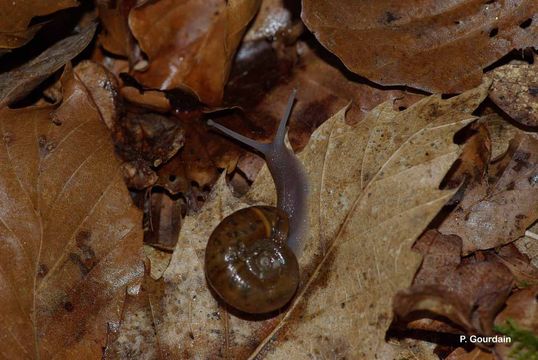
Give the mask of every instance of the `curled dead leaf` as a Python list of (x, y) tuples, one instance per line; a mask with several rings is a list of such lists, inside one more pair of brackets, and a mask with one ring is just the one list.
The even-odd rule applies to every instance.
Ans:
[(434, 230), (429, 230), (415, 243), (415, 249), (424, 255), (424, 259), (420, 269), (416, 276), (412, 286), (408, 289), (398, 293), (394, 300), (394, 311), (400, 319), (410, 319), (415, 313), (420, 317), (434, 314), (443, 316), (461, 327), (469, 334), (492, 334), (492, 330), (494, 318), (501, 309), (513, 286), (513, 277), (510, 271), (502, 264), (494, 261), (480, 261), (462, 264), (460, 258), (462, 242), (458, 236), (450, 235), (444, 235)]
[(92, 39), (96, 30), (97, 24), (94, 23), (86, 27), (78, 34), (70, 36), (62, 40), (50, 47), (34, 59), (25, 64), (8, 72), (0, 74), (0, 107), (7, 105), (25, 96), (50, 75), (59, 69), (85, 49)]

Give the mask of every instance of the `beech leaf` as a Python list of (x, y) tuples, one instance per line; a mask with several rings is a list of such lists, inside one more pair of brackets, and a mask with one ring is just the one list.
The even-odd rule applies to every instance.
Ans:
[(538, 35), (538, 3), (534, 0), (485, 1), (481, 0), (422, 0), (418, 2), (409, 2), (397, 0), (360, 1), (350, 0), (337, 1), (303, 0), (302, 18), (306, 25), (323, 45), (338, 56), (350, 70), (382, 85), (406, 85), (432, 92), (457, 93), (476, 86), (480, 84), (484, 68), (493, 63), (511, 50), (536, 46)]
[(10, 110), (6, 108), (0, 109), (0, 124), (3, 141), (0, 153), (0, 287), (0, 317), (4, 325), (0, 337), (0, 356), (8, 359), (29, 358), (101, 358), (109, 327), (118, 327), (122, 304), (129, 285), (136, 293), (136, 286), (143, 276), (141, 214), (132, 204), (120, 171), (120, 163), (115, 157), (110, 135), (86, 89), (68, 68), (62, 79), (65, 100), (59, 105)]

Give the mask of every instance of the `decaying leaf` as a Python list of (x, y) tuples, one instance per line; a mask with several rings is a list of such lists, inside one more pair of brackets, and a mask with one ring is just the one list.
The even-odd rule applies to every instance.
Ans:
[[(306, 144), (312, 132), (323, 122), (351, 102), (347, 117), (351, 124), (359, 121), (376, 106), (389, 99), (394, 101), (394, 107), (404, 109), (423, 97), (422, 95), (396, 89), (380, 89), (372, 87), (331, 61), (331, 54), (315, 50), (304, 42), (282, 49), (265, 41), (255, 41), (242, 44), (226, 89), (225, 104), (241, 106), (248, 121), (262, 128), (271, 127), (265, 132), (268, 140), (276, 129), (280, 116), (279, 109), (285, 105), (292, 90), (296, 88), (298, 101), (289, 121), (290, 127), (289, 138), (294, 149), (302, 149)], [(296, 60), (296, 52), (299, 56)]]
[(129, 187), (137, 189), (144, 189), (156, 183), (158, 179), (155, 169), (172, 158), (183, 145), (185, 140), (183, 127), (176, 121), (160, 114), (150, 113), (128, 113), (115, 124), (113, 131), (113, 136), (117, 151), (126, 162), (123, 166), (124, 173)]
[(350, 70), (375, 82), (385, 85), (406, 85), (432, 92), (457, 93), (480, 84), (484, 68), (514, 49), (536, 46), (538, 37), (538, 3), (533, 0), (514, 0), (492, 1), (476, 0), (464, 1), (422, 0), (418, 2), (408, 2), (396, 0), (386, 0), (374, 2), (303, 0), (302, 17), (306, 25), (324, 46), (339, 57)]
[(538, 65), (536, 64), (510, 64), (502, 66), (493, 70), (489, 75), (493, 80), (489, 95), (491, 99), (513, 119), (517, 122), (529, 126), (538, 126)]
[(436, 96), (423, 99), (404, 111), (393, 111), (391, 102), (382, 103), (354, 127), (345, 124), (345, 110), (340, 111), (317, 130), (300, 156), (306, 167), (310, 182), (310, 230), (300, 262), (303, 279), (297, 297), (281, 315), (260, 321), (236, 316), (220, 305), (208, 290), (203, 269), (204, 252), (208, 237), (220, 220), (233, 211), (253, 203), (275, 204), (274, 186), (266, 168), (262, 170), (248, 195), (242, 200), (232, 197), (222, 176), (202, 211), (195, 216), (186, 218), (170, 264), (163, 277), (165, 289), (160, 304), (163, 313), (175, 313), (175, 317), (165, 317), (156, 328), (161, 348), (172, 357), (232, 358), (261, 357), (271, 358), (324, 357), (371, 358), (375, 355), (388, 358), (401, 351), (383, 341), (391, 316), (391, 295), (409, 284), (420, 263), (419, 255), (410, 250), (411, 244), (454, 192), (438, 189), (439, 183), (461, 150), (452, 141), (453, 134), (474, 119), (470, 114), (485, 96), (488, 87), (484, 86), (448, 100)]
[(77, 0), (53, 0), (49, 1), (33, 0), (0, 0), (0, 48), (5, 48), (10, 49), (19, 47), (31, 40), (37, 31), (41, 28), (40, 24), (30, 25), (32, 18), (47, 15), (63, 9), (79, 5)]
[(456, 234), (463, 239), (463, 255), (478, 249), (487, 249), (506, 244), (522, 236), (527, 228), (538, 219), (538, 209), (535, 205), (538, 201), (538, 194), (536, 190), (538, 182), (538, 140), (528, 135), (522, 135), (511, 142), (511, 149), (503, 158), (491, 166), (487, 178), (472, 188), (467, 190), (464, 198), (455, 210), (445, 220), (438, 229), (445, 234)]
[(509, 270), (503, 264), (493, 261), (479, 261), (463, 264), (460, 257), (462, 242), (458, 236), (452, 235), (444, 235), (434, 230), (429, 230), (415, 243), (415, 249), (425, 256), (420, 270), (416, 276), (412, 287), (404, 291), (399, 292), (394, 301), (394, 311), (402, 319), (407, 319), (415, 312), (420, 312), (422, 318), (427, 311), (432, 317), (434, 313), (443, 316), (460, 326), (469, 334), (492, 334), (493, 319), (501, 309), (513, 286), (513, 277)]
[(460, 187), (458, 193), (452, 200), (452, 202), (461, 200), (469, 184), (474, 184), (481, 183), (486, 175), (491, 156), (491, 141), (489, 133), (485, 125), (477, 122), (463, 130), (466, 140), (463, 146), (462, 154), (458, 159), (445, 180), (443, 185), (452, 189)]
[(60, 106), (31, 107), (17, 110), (0, 109), (0, 123), (4, 147), (0, 153), (0, 206), (1, 212), (0, 241), (0, 317), (4, 325), (0, 337), (0, 355), (6, 359), (31, 358), (100, 358), (106, 341), (108, 327), (117, 327), (120, 321), (121, 307), (128, 287), (134, 292), (143, 275), (141, 214), (132, 204), (120, 172), (120, 163), (115, 157), (109, 133), (84, 86), (73, 76), (70, 70), (63, 77), (64, 100)]
[[(504, 333), (512, 338), (512, 344), (500, 344), (496, 346), (496, 353), (503, 359), (508, 360), (512, 358), (521, 359), (529, 359), (534, 360), (538, 351), (538, 321), (538, 287), (534, 286), (518, 291), (508, 299), (505, 310), (496, 318), (495, 323), (499, 330), (505, 330), (509, 329), (514, 330), (513, 333)], [(525, 340), (529, 341), (526, 344)]]
[(142, 72), (135, 72), (136, 78), (145, 85), (153, 88), (168, 89), (187, 87), (194, 91), (203, 102), (209, 105), (219, 105), (222, 99), (224, 86), (227, 80), (235, 51), (248, 24), (257, 12), (260, 0), (214, 0), (201, 2), (192, 0), (181, 1), (169, 0), (162, 0), (157, 2), (151, 2), (132, 10), (129, 16), (129, 25), (142, 50), (149, 56), (149, 67)]
[(93, 37), (97, 26), (96, 24), (91, 24), (82, 30), (79, 34), (73, 35), (62, 40), (50, 47), (34, 59), (23, 65), (11, 71), (0, 74), (0, 108), (8, 104), (25, 96), (45, 79), (63, 66), (82, 51), (89, 44)]

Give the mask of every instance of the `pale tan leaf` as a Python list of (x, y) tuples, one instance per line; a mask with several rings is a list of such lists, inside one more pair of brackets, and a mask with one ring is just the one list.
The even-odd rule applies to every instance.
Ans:
[(372, 358), (376, 353), (395, 354), (401, 352), (385, 342), (384, 338), (391, 319), (391, 299), (398, 289), (409, 286), (420, 262), (419, 255), (411, 251), (412, 243), (454, 192), (439, 189), (439, 183), (460, 153), (460, 148), (452, 142), (453, 134), (474, 119), (470, 114), (483, 99), (488, 84), (448, 100), (435, 96), (423, 99), (404, 111), (393, 111), (391, 102), (385, 102), (376, 108), (354, 127), (345, 124), (345, 108), (328, 120), (313, 134), (310, 142), (300, 155), (310, 180), (309, 206), (310, 230), (300, 262), (303, 278), (296, 300), (280, 315), (269, 317), (252, 317), (230, 313), (218, 303), (208, 290), (203, 269), (205, 247), (209, 235), (221, 219), (239, 208), (258, 203), (275, 204), (274, 186), (266, 168), (262, 169), (250, 192), (241, 200), (233, 197), (222, 177), (218, 182), (209, 201), (199, 214), (186, 218), (170, 265), (164, 274), (165, 294), (160, 303), (163, 314), (169, 314), (157, 328), (161, 348), (172, 357), (229, 358), (321, 358), (325, 357)]

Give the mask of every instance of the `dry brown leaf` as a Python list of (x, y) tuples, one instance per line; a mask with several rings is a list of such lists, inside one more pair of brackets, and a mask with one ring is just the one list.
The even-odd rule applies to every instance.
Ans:
[(79, 34), (73, 35), (62, 40), (50, 47), (34, 59), (13, 70), (0, 74), (0, 107), (7, 105), (16, 100), (20, 99), (31, 91), (44, 80), (53, 73), (59, 69), (85, 49), (92, 39), (94, 35), (97, 25), (91, 24), (82, 30)]
[(511, 243), (500, 248), (496, 251), (483, 252), (487, 259), (491, 259), (494, 261), (498, 261), (505, 265), (512, 273), (516, 281), (516, 286), (520, 288), (526, 288), (530, 286), (538, 285), (538, 268), (532, 265), (529, 257), (519, 251), (515, 243)]
[(20, 47), (33, 38), (34, 34), (42, 27), (38, 24), (29, 26), (32, 18), (47, 15), (66, 8), (77, 6), (78, 0), (52, 0), (48, 1), (34, 0), (0, 0), (0, 49), (5, 48), (10, 49)]
[(507, 319), (511, 319), (515, 320), (519, 327), (538, 333), (538, 303), (537, 299), (538, 293), (538, 287), (534, 286), (517, 292), (510, 297), (507, 302), (506, 307), (494, 322), (498, 325), (504, 325), (504, 323)]
[(134, 72), (135, 77), (146, 86), (163, 90), (181, 87), (187, 87), (194, 91), (203, 102), (209, 105), (219, 105), (222, 99), (224, 86), (227, 80), (236, 49), (248, 24), (257, 12), (261, 0), (217, 0), (205, 1), (185, 0), (181, 1), (169, 0), (162, 0), (157, 2), (151, 2), (131, 11), (129, 17), (129, 25), (141, 48), (149, 56), (149, 67), (144, 72)]
[(443, 185), (452, 189), (460, 187), (459, 191), (452, 201), (458, 201), (464, 196), (466, 188), (470, 185), (474, 185), (482, 182), (486, 174), (491, 155), (491, 139), (487, 127), (483, 124), (476, 122), (469, 127), (463, 130), (466, 140), (464, 144), (462, 153), (447, 176)]
[(463, 239), (463, 255), (478, 249), (487, 249), (506, 244), (522, 236), (527, 228), (538, 219), (538, 209), (535, 205), (538, 201), (538, 193), (536, 189), (538, 182), (538, 140), (524, 133), (511, 143), (511, 148), (504, 158), (491, 166), (487, 178), (481, 183), (467, 190), (464, 198), (458, 206), (443, 222), (438, 230), (445, 234), (456, 234)]
[(524, 236), (514, 242), (514, 244), (518, 249), (522, 253), (526, 255), (531, 259), (531, 263), (534, 267), (538, 268), (538, 222), (530, 228), (526, 232)]
[(128, 287), (136, 286), (143, 276), (141, 214), (132, 204), (120, 172), (120, 163), (116, 160), (109, 133), (84, 86), (72, 74), (70, 70), (63, 77), (64, 100), (60, 106), (32, 107), (16, 110), (0, 109), (0, 123), (4, 146), (0, 154), (0, 205), (1, 211), (0, 286), (2, 290), (0, 301), (0, 317), (4, 325), (0, 337), (0, 355), (6, 359), (36, 358), (100, 358), (106, 341), (107, 326), (118, 327), (122, 304)]
[(485, 351), (479, 348), (474, 348), (471, 352), (464, 351), (466, 350), (462, 348), (458, 348), (452, 352), (445, 360), (497, 360), (494, 354)]
[(512, 50), (538, 45), (538, 3), (534, 0), (465, 0), (424, 0), (411, 2), (396, 0), (385, 0), (372, 2), (308, 0), (303, 0), (302, 17), (306, 25), (316, 36), (321, 43), (340, 58), (349, 69), (375, 82), (385, 85), (406, 85), (432, 92), (457, 93), (480, 84), (484, 68)]
[(119, 93), (119, 85), (117, 80), (114, 75), (103, 66), (92, 61), (86, 60), (79, 63), (74, 69), (74, 71), (79, 80), (85, 85), (99, 111), (101, 117), (108, 128), (112, 130), (119, 116), (119, 112), (118, 107), (120, 102)]
[(481, 117), (478, 121), (478, 123), (485, 125), (491, 138), (491, 161), (495, 161), (501, 158), (508, 151), (510, 142), (517, 134), (522, 132), (520, 130), (505, 120), (499, 115), (495, 113), (492, 113)]
[(492, 334), (493, 319), (501, 309), (513, 286), (513, 277), (507, 267), (497, 261), (480, 261), (462, 264), (460, 258), (462, 242), (458, 236), (441, 234), (434, 230), (429, 230), (418, 240), (414, 247), (418, 251), (424, 256), (424, 260), (419, 271), (416, 276), (412, 287), (398, 293), (394, 301), (394, 311), (401, 319), (408, 320), (415, 312), (419, 312), (418, 317), (431, 317), (435, 314), (443, 316), (462, 327), (469, 334)]
[(538, 126), (538, 65), (536, 64), (518, 64), (514, 65), (510, 64), (499, 67), (488, 74), (493, 80), (492, 86), (489, 94), (490, 98), (514, 120), (519, 123), (529, 126)]
[[(534, 334), (538, 334), (538, 286), (534, 286), (529, 288), (521, 290), (513, 294), (508, 300), (505, 309), (497, 317), (495, 321), (495, 325), (505, 326), (508, 319), (514, 322), (518, 329), (530, 331)], [(510, 360), (512, 347), (506, 344), (498, 344), (495, 350), (502, 360)]]
[(128, 23), (128, 17), (131, 9), (138, 5), (140, 1), (134, 0), (96, 0), (96, 4), (100, 20), (103, 28), (99, 35), (99, 42), (106, 50), (114, 54), (122, 55), (128, 58), (133, 66), (139, 55), (136, 52), (135, 42)]
[(317, 130), (300, 156), (306, 167), (310, 182), (310, 231), (303, 255), (300, 259), (303, 281), (297, 297), (284, 314), (261, 321), (237, 317), (220, 306), (208, 290), (203, 269), (204, 250), (209, 235), (220, 220), (233, 211), (252, 203), (275, 203), (274, 186), (266, 168), (262, 170), (251, 191), (242, 201), (232, 196), (222, 176), (216, 186), (211, 198), (200, 213), (185, 220), (171, 263), (164, 275), (165, 296), (159, 301), (163, 314), (175, 314), (164, 318), (157, 328), (161, 348), (173, 358), (198, 356), (202, 358), (285, 358), (326, 357), (371, 358), (375, 355), (388, 358), (402, 351), (396, 346), (385, 344), (384, 337), (391, 320), (391, 297), (398, 289), (408, 286), (420, 262), (419, 256), (410, 249), (413, 242), (453, 193), (438, 189), (439, 183), (461, 150), (452, 141), (453, 134), (474, 119), (470, 114), (485, 96), (488, 87), (484, 86), (448, 100), (435, 96), (424, 99), (402, 112), (394, 111), (391, 102), (382, 103), (354, 127), (345, 124), (345, 110), (340, 111)]

